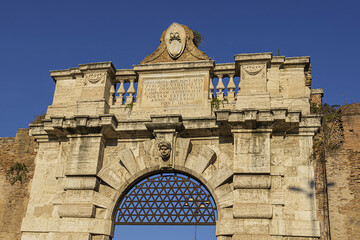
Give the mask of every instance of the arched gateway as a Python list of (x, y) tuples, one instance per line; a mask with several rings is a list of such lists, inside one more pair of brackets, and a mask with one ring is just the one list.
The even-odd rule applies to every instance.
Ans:
[(211, 195), (204, 185), (189, 176), (176, 172), (162, 172), (147, 177), (141, 180), (128, 191), (124, 193), (115, 209), (113, 218), (116, 225), (150, 225), (154, 224), (165, 225), (216, 225), (216, 205)]
[(113, 236), (114, 225), (127, 223), (138, 224), (216, 224), (216, 235), (219, 240), (260, 239), (314, 239), (320, 236), (314, 198), (290, 190), (296, 187), (310, 193), (316, 191), (308, 184), (314, 179), (314, 171), (311, 160), (312, 139), (320, 124), (319, 117), (310, 113), (310, 97), (321, 93), (311, 89), (310, 57), (292, 57), (274, 56), (270, 53), (237, 54), (233, 63), (217, 64), (195, 46), (193, 30), (184, 25), (173, 23), (162, 35), (159, 47), (132, 69), (115, 69), (111, 62), (84, 64), (65, 70), (52, 71), (51, 75), (56, 83), (54, 99), (41, 123), (30, 125), (30, 132), (39, 144), (29, 202), (21, 228), (23, 240), (71, 240), (110, 240)]

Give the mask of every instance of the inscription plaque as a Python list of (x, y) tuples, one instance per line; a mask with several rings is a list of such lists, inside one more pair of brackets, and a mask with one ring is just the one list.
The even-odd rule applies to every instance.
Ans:
[(144, 81), (143, 85), (141, 105), (147, 107), (168, 107), (181, 105), (196, 104), (201, 104), (203, 95), (202, 93), (204, 88), (204, 79), (200, 77), (191, 77), (183, 79), (176, 79), (148, 80)]

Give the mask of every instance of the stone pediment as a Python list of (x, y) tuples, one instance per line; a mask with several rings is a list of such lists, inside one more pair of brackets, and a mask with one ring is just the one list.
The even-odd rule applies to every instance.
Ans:
[(172, 23), (170, 27), (163, 32), (160, 39), (160, 44), (158, 48), (151, 54), (145, 57), (140, 63), (141, 64), (163, 63), (174, 62), (201, 61), (204, 60), (211, 60), (205, 53), (198, 49), (194, 42), (194, 34), (192, 30), (188, 27), (177, 23)]

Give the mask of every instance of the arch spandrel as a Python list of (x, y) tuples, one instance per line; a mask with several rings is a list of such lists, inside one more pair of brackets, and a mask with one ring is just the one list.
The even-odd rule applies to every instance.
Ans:
[[(161, 160), (156, 153), (156, 141), (151, 140), (140, 143), (143, 150), (136, 158), (119, 159), (119, 162), (114, 163), (107, 167), (103, 167), (97, 175), (112, 189), (112, 204), (108, 208), (107, 219), (112, 219), (114, 213), (113, 211), (124, 193), (128, 191), (138, 182), (145, 177), (158, 173), (167, 172), (178, 172), (192, 177), (204, 185), (213, 197), (216, 206), (229, 206), (228, 196), (232, 194), (231, 187), (225, 187), (221, 186), (231, 178), (233, 173), (229, 167), (224, 167), (209, 171), (211, 165), (215, 163), (217, 157), (215, 151), (206, 146), (193, 149), (189, 140), (185, 139), (178, 140), (183, 144), (178, 144), (175, 151), (175, 164), (170, 168), (162, 168)], [(147, 168), (134, 167), (138, 170), (135, 172), (126, 168), (127, 165), (138, 165), (140, 161), (146, 162)], [(123, 161), (131, 161), (131, 163), (124, 164)], [(126, 152), (132, 151), (129, 148)], [(129, 154), (129, 156), (134, 156), (134, 154)], [(218, 194), (223, 195), (218, 197)]]

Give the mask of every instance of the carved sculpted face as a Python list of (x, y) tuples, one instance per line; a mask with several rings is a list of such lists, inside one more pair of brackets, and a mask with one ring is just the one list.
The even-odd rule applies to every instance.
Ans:
[(160, 155), (164, 161), (165, 160), (168, 159), (170, 155), (171, 149), (171, 144), (168, 142), (160, 142), (158, 145)]
[(169, 55), (174, 59), (180, 57), (185, 47), (186, 41), (186, 35), (185, 30), (181, 25), (177, 23), (173, 23), (167, 30), (166, 32), (165, 39)]

